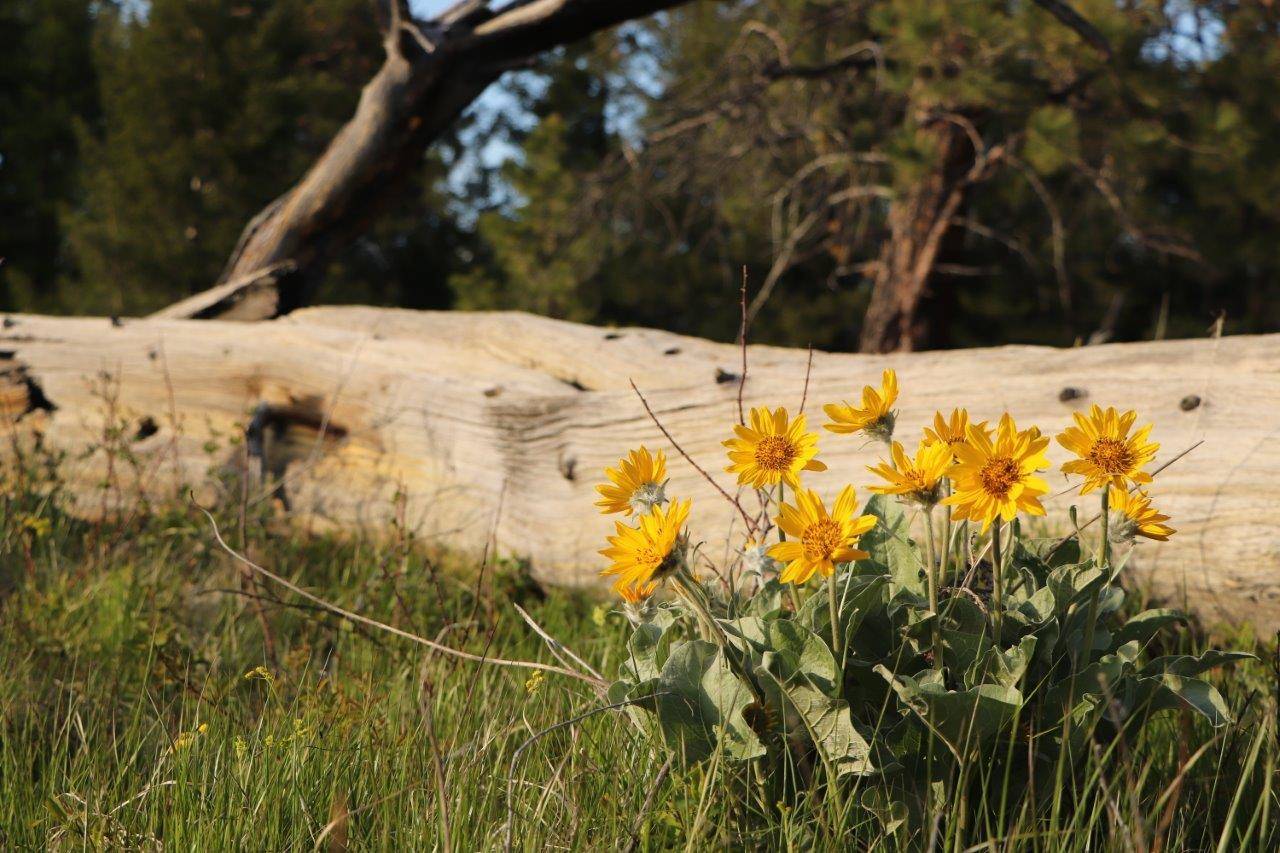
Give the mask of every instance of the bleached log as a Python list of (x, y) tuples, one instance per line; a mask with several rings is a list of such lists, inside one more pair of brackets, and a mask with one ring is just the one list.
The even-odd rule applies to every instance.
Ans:
[[(647, 329), (603, 329), (514, 313), (444, 313), (329, 306), (262, 323), (138, 320), (12, 316), (0, 334), (0, 414), (12, 425), (8, 453), (39, 435), (46, 449), (67, 452), (61, 469), (80, 514), (118, 512), (141, 493), (154, 502), (181, 501), (189, 485), (205, 500), (238, 499), (219, 474), (240, 469), (247, 450), (261, 448), (268, 483), (250, 494), (311, 528), (382, 529), (400, 512), (422, 538), (477, 554), (492, 536), (501, 552), (529, 558), (536, 578), (556, 584), (594, 584), (603, 561), (595, 553), (613, 524), (592, 507), (601, 469), (636, 444), (669, 450), (672, 494), (693, 496), (692, 528), (714, 561), (743, 541), (741, 521), (720, 496), (672, 452), (629, 386), (633, 378), (676, 439), (731, 493), (720, 444), (737, 418), (739, 348)], [(1136, 408), (1155, 423), (1161, 462), (1201, 440), (1204, 444), (1159, 476), (1153, 492), (1180, 532), (1167, 544), (1140, 544), (1132, 566), (1154, 590), (1197, 611), (1210, 622), (1251, 620), (1263, 631), (1280, 627), (1280, 442), (1280, 334), (1059, 349), (1021, 346), (903, 355), (815, 354), (806, 408), (812, 425), (822, 422), (820, 403), (851, 396), (891, 365), (901, 377), (899, 433), (912, 441), (933, 410), (962, 406), (987, 419), (1007, 410), (1052, 434), (1066, 424), (1072, 411), (1096, 402)], [(745, 403), (800, 407), (807, 353), (752, 345)], [(832, 469), (810, 483), (829, 496), (848, 480), (861, 488), (880, 449), (848, 437), (823, 434), (820, 455)], [(1051, 499), (1051, 523), (1062, 524), (1071, 495)], [(1068, 485), (1056, 472), (1048, 477), (1057, 490)]]

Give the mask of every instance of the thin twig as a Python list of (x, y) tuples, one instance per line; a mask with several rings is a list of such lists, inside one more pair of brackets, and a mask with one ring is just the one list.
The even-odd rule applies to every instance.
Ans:
[(646, 399), (633, 380), (630, 380), (630, 385), (637, 395), (649, 416), (679, 454), (739, 512), (750, 533), (754, 534), (757, 526), (748, 515), (738, 500), (733, 497), (721, 486), (683, 449), (657, 417)]
[(522, 618), (548, 645), (551, 651), (558, 656), (562, 652), (583, 669), (603, 682), (603, 677), (583, 659), (562, 643), (547, 632), (517, 603), (512, 603), (515, 609)]
[(745, 425), (743, 398), (748, 369), (747, 350), (748, 317), (747, 312), (747, 267), (744, 263), (742, 270), (742, 279), (740, 291), (740, 311), (741, 309), (739, 339), (741, 350), (741, 360), (742, 364), (738, 387), (737, 402), (740, 425)]
[(606, 684), (603, 679), (566, 668), (536, 662), (484, 657), (455, 649), (340, 607), (325, 600), (301, 588), (284, 578), (254, 563), (228, 545), (222, 537), (214, 517), (208, 510), (191, 499), (191, 503), (208, 518), (216, 541), (225, 551), (242, 564), (298, 595), (341, 617), (360, 624), (379, 629), (443, 653), (467, 660), (495, 665), (539, 670), (584, 681), (598, 688), (604, 688)]
[(809, 388), (811, 372), (813, 360), (813, 346), (811, 341), (808, 346), (808, 357), (801, 401), (799, 409), (799, 414), (803, 415), (807, 401), (807, 396)]

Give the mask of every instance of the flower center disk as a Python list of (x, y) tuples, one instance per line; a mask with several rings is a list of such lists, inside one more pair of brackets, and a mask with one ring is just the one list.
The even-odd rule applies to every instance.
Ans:
[(776, 471), (788, 470), (797, 455), (797, 448), (790, 440), (785, 437), (777, 435), (767, 435), (760, 439), (755, 449), (755, 460), (760, 467), (767, 470)]
[(1006, 497), (1012, 486), (1019, 481), (1021, 474), (1019, 466), (1009, 457), (995, 457), (988, 461), (979, 474), (980, 481), (984, 491), (991, 496), (1002, 499)]
[(1132, 469), (1134, 460), (1133, 454), (1126, 443), (1114, 438), (1103, 437), (1098, 439), (1089, 451), (1088, 456), (1089, 461), (1106, 473), (1112, 475), (1126, 473)]
[(829, 559), (831, 555), (842, 543), (842, 529), (839, 523), (831, 519), (821, 519), (807, 526), (801, 539), (806, 558), (813, 560), (822, 560)]

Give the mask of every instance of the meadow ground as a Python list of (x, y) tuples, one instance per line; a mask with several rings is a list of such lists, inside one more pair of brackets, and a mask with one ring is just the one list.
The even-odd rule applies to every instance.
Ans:
[[(1164, 713), (1127, 743), (1099, 744), (1077, 779), (1063, 779), (1058, 810), (1041, 809), (1021, 791), (1005, 791), (1004, 822), (968, 826), (960, 834), (944, 814), (938, 838), (886, 838), (868, 812), (815, 795), (772, 805), (740, 794), (732, 769), (720, 763), (677, 768), (618, 711), (605, 711), (547, 730), (603, 704), (591, 687), (563, 676), (456, 659), (338, 617), (275, 585), (249, 585), (195, 511), (97, 526), (66, 518), (37, 495), (1, 499), (0, 542), (0, 845), (5, 849), (494, 849), (508, 842), (521, 849), (815, 849), (920, 846), (933, 839), (955, 849), (1118, 849), (1211, 850), (1274, 849), (1277, 839), (1275, 688), (1271, 649), (1234, 636), (1227, 645), (1256, 649), (1261, 659), (1212, 674), (1239, 723), (1215, 730), (1191, 715)], [(517, 615), (516, 604), (605, 675), (613, 675), (625, 648), (626, 620), (609, 605), (576, 593), (538, 589), (513, 562), (453, 566), (406, 541), (341, 541), (268, 533), (262, 519), (224, 518), (229, 539), (266, 566), (329, 601), (422, 636), (483, 656), (556, 663), (542, 641)], [(1168, 642), (1186, 650), (1204, 648), (1202, 636), (1184, 629)]]

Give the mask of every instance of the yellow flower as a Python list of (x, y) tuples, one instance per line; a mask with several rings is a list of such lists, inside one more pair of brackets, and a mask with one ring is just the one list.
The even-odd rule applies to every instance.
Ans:
[(903, 499), (927, 507), (933, 507), (939, 500), (941, 480), (946, 476), (953, 463), (953, 455), (951, 445), (944, 441), (922, 442), (916, 452), (914, 460), (908, 457), (901, 442), (893, 441), (891, 447), (892, 466), (882, 461), (878, 466), (868, 466), (868, 470), (886, 480), (890, 485), (869, 487), (872, 493), (902, 495)]
[(1010, 522), (1019, 512), (1039, 516), (1046, 514), (1038, 498), (1049, 490), (1046, 482), (1034, 474), (1050, 465), (1044, 452), (1049, 442), (1035, 427), (1019, 432), (1011, 416), (1007, 413), (1002, 416), (994, 440), (975, 425), (969, 426), (969, 440), (955, 448), (958, 462), (950, 474), (956, 491), (942, 502), (955, 507), (955, 517), (982, 523), (984, 533), (996, 516)]
[(781, 582), (804, 584), (819, 570), (824, 576), (833, 575), (836, 564), (867, 558), (868, 553), (856, 548), (859, 537), (874, 527), (877, 519), (872, 515), (855, 516), (856, 496), (852, 486), (845, 486), (837, 498), (832, 511), (828, 513), (821, 499), (813, 490), (803, 489), (796, 491), (796, 506), (782, 503), (780, 514), (776, 519), (778, 526), (792, 538), (774, 545), (769, 549), (769, 556), (787, 565), (778, 577)]
[(660, 581), (654, 580), (638, 585), (628, 585), (620, 580), (613, 585), (613, 590), (624, 599), (626, 603), (636, 605), (644, 603), (658, 588)]
[(601, 572), (602, 576), (618, 576), (614, 589), (624, 587), (639, 588), (655, 580), (660, 580), (676, 568), (676, 556), (673, 551), (690, 509), (690, 500), (674, 501), (664, 509), (656, 506), (640, 518), (638, 527), (630, 527), (616, 521), (617, 535), (608, 538), (611, 547), (598, 552), (612, 561), (610, 567)]
[(646, 447), (642, 446), (637, 450), (630, 451), (627, 458), (620, 460), (617, 468), (605, 468), (605, 474), (611, 482), (599, 485), (595, 488), (603, 498), (594, 505), (601, 508), (602, 514), (621, 513), (628, 515), (635, 513), (644, 514), (654, 507), (666, 502), (664, 491), (666, 481), (665, 454), (660, 450), (655, 458)]
[[(932, 429), (925, 426), (923, 444), (944, 443), (950, 447), (954, 454), (954, 448), (968, 440), (968, 429), (970, 425), (969, 415), (966, 409), (953, 409), (949, 419), (944, 419), (942, 412), (936, 412)], [(987, 422), (983, 421), (973, 425), (989, 436), (991, 431), (987, 426)]]
[(806, 432), (806, 420), (803, 414), (790, 421), (786, 408), (780, 407), (771, 413), (767, 407), (752, 408), (750, 427), (739, 425), (734, 427), (737, 437), (723, 442), (731, 462), (725, 471), (738, 474), (738, 484), (748, 484), (758, 490), (784, 481), (795, 489), (800, 487), (798, 474), (803, 470), (819, 472), (827, 470), (825, 464), (815, 459), (818, 452), (816, 433)]
[(1147, 424), (1130, 437), (1129, 432), (1138, 414), (1132, 410), (1121, 414), (1113, 407), (1103, 410), (1095, 404), (1087, 417), (1079, 412), (1073, 414), (1076, 426), (1069, 427), (1056, 437), (1060, 445), (1080, 457), (1061, 466), (1064, 473), (1085, 475), (1085, 480), (1081, 490), (1082, 495), (1109, 485), (1127, 489), (1129, 482), (1136, 485), (1150, 483), (1153, 478), (1140, 469), (1150, 462), (1159, 448), (1159, 444), (1147, 441), (1153, 425)]
[(891, 369), (885, 369), (882, 375), (882, 384), (879, 390), (869, 386), (863, 387), (863, 406), (859, 408), (847, 403), (825, 405), (824, 410), (833, 422), (825, 424), (825, 429), (834, 433), (845, 434), (864, 431), (873, 436), (888, 441), (892, 434), (896, 415), (892, 408), (898, 394), (897, 374)]
[(1119, 542), (1131, 541), (1138, 536), (1157, 541), (1166, 541), (1176, 530), (1163, 523), (1171, 517), (1159, 512), (1151, 506), (1150, 496), (1145, 492), (1140, 490), (1131, 493), (1125, 489), (1113, 486), (1109, 487), (1109, 507), (1119, 515), (1117, 520), (1112, 522), (1109, 538)]
[(179, 733), (170, 746), (170, 751), (175, 753), (188, 748), (194, 743), (199, 736), (204, 734), (208, 728), (207, 723), (202, 723), (193, 731)]

